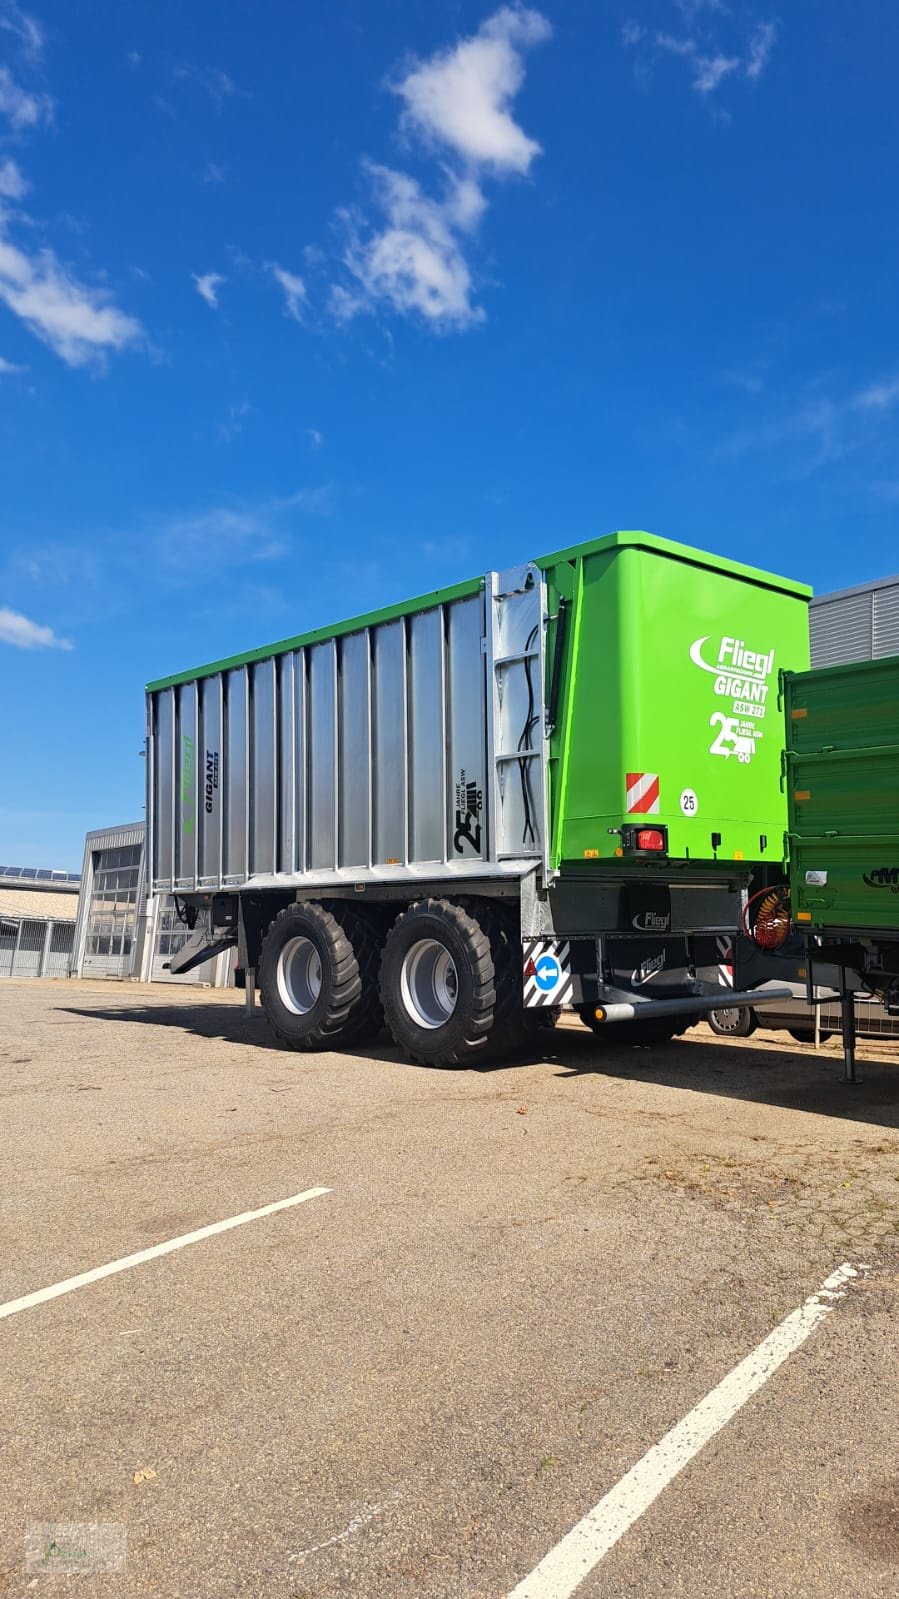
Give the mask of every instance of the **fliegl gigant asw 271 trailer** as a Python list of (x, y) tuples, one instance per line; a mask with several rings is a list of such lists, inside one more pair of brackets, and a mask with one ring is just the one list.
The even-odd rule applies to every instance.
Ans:
[(172, 893), (194, 934), (173, 967), (183, 970), (229, 944), (262, 997), (268, 1022), (283, 1042), (300, 1049), (361, 1045), (387, 1022), (397, 1043), (416, 1060), (444, 1065), (494, 1057), (565, 1007), (596, 1027), (629, 1022), (633, 1041), (670, 1038), (706, 1011), (746, 1000), (728, 987), (725, 962), (749, 889), (781, 878), (786, 814), (782, 788), (778, 672), (808, 666), (808, 588), (644, 533), (626, 531), (148, 685), (148, 829), (152, 891)]

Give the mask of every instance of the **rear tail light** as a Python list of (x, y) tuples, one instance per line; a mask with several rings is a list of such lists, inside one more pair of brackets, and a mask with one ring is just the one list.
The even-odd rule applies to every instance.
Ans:
[(665, 836), (659, 828), (645, 828), (638, 830), (636, 837), (636, 846), (639, 851), (664, 852), (666, 845)]
[(666, 826), (639, 826), (631, 824), (621, 828), (621, 841), (624, 855), (647, 856), (668, 854), (668, 834)]

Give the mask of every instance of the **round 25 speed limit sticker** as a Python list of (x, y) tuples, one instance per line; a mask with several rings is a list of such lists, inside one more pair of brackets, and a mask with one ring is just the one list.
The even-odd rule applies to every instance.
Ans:
[(695, 791), (690, 788), (686, 788), (681, 792), (679, 804), (682, 814), (687, 817), (692, 817), (698, 815), (698, 800)]

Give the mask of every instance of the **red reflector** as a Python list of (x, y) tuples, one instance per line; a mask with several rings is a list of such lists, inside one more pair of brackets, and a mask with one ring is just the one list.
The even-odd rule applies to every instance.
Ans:
[(658, 829), (646, 828), (638, 830), (636, 837), (636, 848), (641, 851), (665, 851), (665, 841), (664, 834)]

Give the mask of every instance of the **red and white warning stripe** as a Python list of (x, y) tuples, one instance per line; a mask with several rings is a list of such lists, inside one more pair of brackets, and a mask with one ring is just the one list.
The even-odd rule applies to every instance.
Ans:
[(660, 784), (659, 775), (655, 773), (630, 773), (626, 773), (626, 814), (658, 814), (660, 810)]

